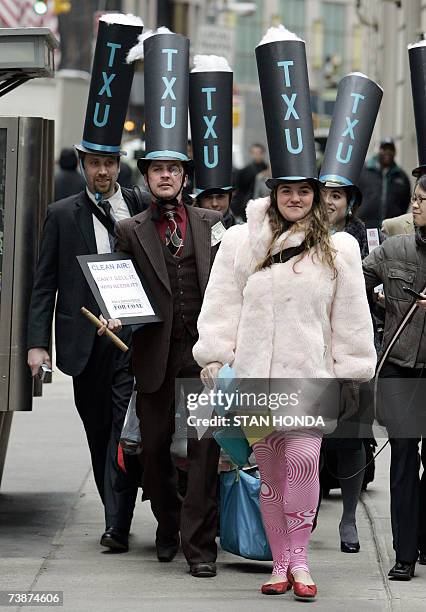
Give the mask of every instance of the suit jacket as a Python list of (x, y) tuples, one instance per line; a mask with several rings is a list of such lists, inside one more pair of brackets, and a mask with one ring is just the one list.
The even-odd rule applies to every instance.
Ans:
[[(133, 368), (139, 390), (150, 393), (155, 392), (161, 386), (165, 376), (169, 351), (173, 317), (173, 298), (161, 243), (154, 223), (151, 218), (151, 210), (149, 209), (133, 218), (121, 221), (116, 225), (117, 249), (131, 255), (139, 268), (151, 292), (159, 313), (163, 320), (161, 323), (153, 323), (145, 325), (133, 334)], [(185, 205), (193, 239), (200, 292), (203, 298), (209, 277), (211, 267), (218, 247), (211, 247), (211, 227), (221, 220), (222, 215), (215, 211), (191, 207)]]
[[(56, 351), (56, 363), (58, 368), (68, 375), (77, 376), (84, 370), (91, 353), (97, 329), (79, 311), (83, 305), (95, 314), (100, 313), (99, 308), (84, 277), (76, 257), (80, 255), (97, 254), (97, 249), (92, 214), (88, 206), (88, 197), (85, 190), (75, 195), (49, 204), (45, 221), (29, 310), (27, 344), (29, 348), (42, 348), (49, 349), (53, 316), (56, 298), (55, 325)], [(131, 190), (122, 189), (122, 193), (131, 214), (140, 213), (141, 205)]]
[(384, 220), (382, 226), (382, 230), (387, 236), (391, 236), (405, 234), (414, 234), (415, 230), (413, 220), (413, 216), (411, 212), (402, 215)]

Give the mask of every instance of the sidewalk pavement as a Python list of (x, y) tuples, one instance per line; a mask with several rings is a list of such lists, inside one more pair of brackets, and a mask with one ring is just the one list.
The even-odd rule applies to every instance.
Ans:
[[(64, 610), (68, 612), (115, 612), (119, 610), (194, 612), (232, 611), (250, 612), (278, 610), (304, 605), (293, 600), (291, 592), (283, 596), (269, 597), (261, 595), (259, 588), (269, 575), (271, 563), (248, 561), (220, 551), (218, 559), (218, 577), (211, 579), (196, 579), (190, 576), (182, 552), (171, 564), (157, 563), (154, 545), (155, 524), (148, 502), (137, 504), (130, 542), (130, 553), (115, 554), (99, 547), (99, 539), (104, 527), (102, 509), (94, 484), (87, 447), (79, 418), (73, 405), (71, 380), (55, 371), (53, 384), (45, 387), (44, 397), (35, 401), (33, 413), (15, 413), (0, 497), (0, 590), (59, 590), (64, 592)], [(311, 569), (319, 590), (317, 602), (311, 604), (317, 611), (354, 610), (362, 608), (368, 612), (396, 610), (415, 612), (425, 609), (426, 585), (426, 566), (417, 566), (415, 579), (407, 583), (389, 582), (386, 575), (393, 562), (389, 515), (388, 474), (389, 456), (388, 446), (376, 462), (376, 478), (362, 498), (358, 513), (358, 528), (361, 545), (361, 553), (349, 555), (340, 553), (338, 529), (341, 511), (341, 501), (337, 490), (323, 502), (317, 527), (311, 539)], [(14, 610), (41, 610), (28, 606)]]

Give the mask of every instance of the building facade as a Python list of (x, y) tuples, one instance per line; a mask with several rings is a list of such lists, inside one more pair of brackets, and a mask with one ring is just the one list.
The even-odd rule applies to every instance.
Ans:
[[(254, 50), (269, 26), (282, 23), (305, 40), (307, 53), (314, 123), (317, 133), (325, 135), (329, 124), (338, 82), (347, 72), (360, 71), (378, 82), (385, 91), (370, 150), (374, 150), (382, 137), (391, 136), (396, 140), (399, 162), (408, 171), (418, 163), (408, 62), (407, 44), (420, 39), (426, 28), (426, 0), (304, 0), (102, 0), (70, 0), (72, 11), (58, 16), (61, 39), (61, 68), (89, 71), (98, 10), (116, 10), (141, 16), (147, 29), (165, 25), (174, 31), (187, 35), (191, 40), (191, 53), (213, 53), (226, 55), (234, 71), (234, 160), (237, 166), (246, 162), (249, 143), (258, 142), (266, 144), (266, 140)], [(143, 138), (143, 62), (137, 64), (129, 111), (135, 127), (125, 138)], [(8, 7), (12, 0), (0, 0), (0, 7)], [(81, 86), (75, 107), (80, 110)], [(15, 4), (24, 6), (30, 0), (16, 0)], [(84, 81), (84, 74), (80, 72), (76, 78)], [(19, 109), (29, 98), (25, 96)], [(70, 78), (66, 71), (62, 78)], [(74, 123), (79, 125), (77, 116)]]
[(372, 76), (381, 84), (384, 90), (384, 95), (374, 137), (375, 145), (384, 136), (392, 136), (396, 142), (399, 162), (408, 173), (417, 165), (417, 147), (413, 111), (407, 47), (410, 43), (420, 40), (426, 31), (426, 0), (404, 0), (400, 2), (392, 0), (384, 0), (374, 3), (362, 0), (360, 10), (361, 18), (366, 21), (364, 36), (366, 61), (373, 72)]

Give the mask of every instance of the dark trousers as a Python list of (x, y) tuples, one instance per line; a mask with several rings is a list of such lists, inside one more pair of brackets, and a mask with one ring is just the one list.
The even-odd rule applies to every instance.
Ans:
[[(84, 371), (78, 376), (73, 378), (75, 404), (84, 425), (88, 442), (96, 485), (105, 508), (105, 519), (106, 527), (113, 527), (125, 532), (129, 531), (137, 493), (138, 481), (136, 469), (126, 475), (120, 469), (117, 462), (118, 443), (126, 412), (133, 388), (133, 377), (128, 370), (130, 355), (122, 353), (107, 338), (96, 336), (91, 355)], [(128, 336), (122, 340), (129, 341), (130, 331)]]
[(141, 424), (144, 469), (143, 478), (144, 495), (151, 499), (151, 508), (158, 522), (157, 537), (164, 544), (173, 542), (180, 528), (183, 551), (188, 563), (211, 562), (215, 561), (217, 554), (215, 539), (217, 526), (217, 474), (219, 454), (219, 448), (213, 438), (198, 440), (189, 438), (187, 443), (188, 463), (187, 491), (181, 509), (177, 491), (177, 482), (176, 471), (170, 455), (170, 447), (175, 424), (175, 378), (198, 378), (200, 369), (192, 357), (192, 348), (195, 341), (186, 331), (182, 338), (171, 342), (165, 379), (158, 391), (151, 393), (138, 392), (137, 409)]
[[(397, 423), (395, 415), (400, 414), (402, 419), (409, 419), (411, 403), (417, 402), (415, 396), (415, 377), (424, 377), (424, 372), (402, 367), (392, 364), (385, 364), (380, 377), (388, 379), (382, 395), (383, 413), (387, 412), (393, 416), (389, 429), (391, 452), (390, 481), (391, 513), (393, 544), (397, 561), (413, 562), (417, 559), (418, 551), (426, 552), (426, 478), (424, 473), (420, 481), (419, 474), (420, 464), (419, 447), (420, 437), (397, 437)], [(426, 443), (423, 437), (421, 452), (421, 461), (426, 467)], [(402, 423), (398, 426), (402, 432), (411, 430)]]
[[(419, 480), (420, 459), (418, 445), (421, 439), (409, 438), (390, 438), (391, 452), (390, 482), (391, 504), (391, 515), (393, 539), (393, 545), (397, 560), (411, 562), (416, 561), (419, 549), (426, 553), (426, 517), (425, 513), (426, 483), (424, 476)], [(424, 467), (426, 463), (426, 444), (423, 439), (422, 448), (422, 460)]]

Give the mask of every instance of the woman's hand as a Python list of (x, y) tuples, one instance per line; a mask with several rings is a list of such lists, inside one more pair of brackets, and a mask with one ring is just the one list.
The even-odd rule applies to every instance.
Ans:
[(382, 292), (380, 292), (376, 294), (377, 296), (377, 302), (380, 306), (385, 307), (386, 300), (385, 299), (385, 294)]
[(221, 362), (212, 362), (208, 364), (201, 370), (200, 375), (201, 380), (206, 387), (210, 389), (214, 389), (219, 370), (224, 366)]
[(420, 309), (421, 308), (422, 310), (426, 310), (426, 298), (422, 300), (417, 300), (416, 302)]
[(107, 328), (108, 329), (114, 333), (115, 333), (119, 332), (122, 328), (121, 320), (117, 319), (109, 319), (108, 321), (101, 315), (100, 314), (99, 319), (103, 325), (99, 328), (97, 332), (99, 336), (105, 335), (104, 334)]

